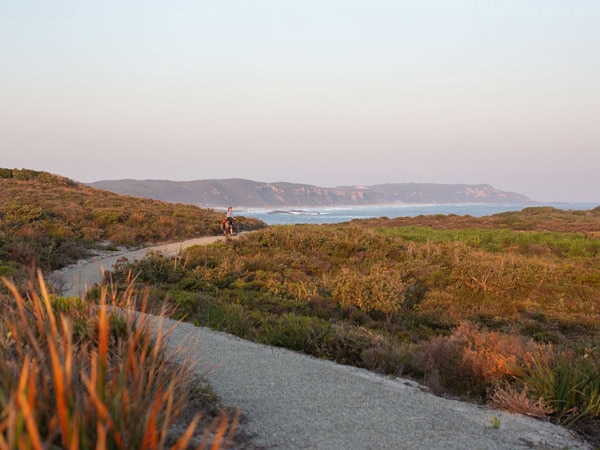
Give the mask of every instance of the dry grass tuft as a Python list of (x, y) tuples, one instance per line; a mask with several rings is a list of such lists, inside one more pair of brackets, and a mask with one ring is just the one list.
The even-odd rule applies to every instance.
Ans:
[(136, 302), (129, 288), (120, 298), (103, 288), (97, 305), (78, 298), (57, 298), (49, 294), (40, 271), (36, 289), (32, 286), (25, 298), (10, 281), (3, 279), (11, 295), (0, 297), (3, 306), (0, 318), (0, 449), (25, 448), (111, 449), (216, 448), (226, 447), (231, 442), (237, 423), (237, 417), (232, 420), (222, 413), (207, 430), (198, 429), (199, 414), (189, 422), (186, 430), (173, 437), (173, 429), (185, 408), (193, 379), (186, 365), (174, 365), (168, 361), (166, 341), (170, 331), (162, 326), (161, 317), (139, 315), (131, 308)]
[(543, 418), (555, 412), (555, 409), (548, 405), (542, 396), (534, 399), (526, 386), (520, 391), (512, 385), (496, 386), (496, 387), (490, 399), (490, 404), (495, 407), (509, 412), (522, 414), (534, 417)]

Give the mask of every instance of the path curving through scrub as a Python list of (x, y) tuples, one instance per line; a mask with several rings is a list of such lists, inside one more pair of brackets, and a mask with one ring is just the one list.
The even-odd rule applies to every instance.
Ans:
[(195, 245), (204, 245), (215, 242), (225, 240), (226, 236), (206, 236), (204, 237), (194, 238), (179, 242), (146, 247), (134, 250), (122, 250), (114, 252), (109, 252), (105, 255), (99, 255), (88, 259), (82, 260), (77, 263), (56, 271), (53, 274), (53, 278), (59, 281), (63, 284), (62, 295), (67, 296), (77, 296), (83, 294), (89, 287), (102, 281), (103, 274), (105, 270), (111, 270), (116, 262), (121, 258), (125, 257), (130, 260), (137, 259), (141, 259), (150, 251), (154, 251), (161, 252), (169, 256), (173, 256), (179, 253), (183, 249)]
[[(203, 374), (225, 405), (242, 408), (244, 417), (242, 431), (251, 437), (251, 448), (280, 449), (455, 449), (459, 450), (480, 449), (592, 449), (568, 430), (544, 421), (435, 396), (413, 381), (399, 378), (391, 379), (362, 369), (346, 366), (279, 348), (259, 344), (205, 328), (163, 319), (168, 327), (175, 326), (168, 342), (177, 357), (194, 362), (196, 369)], [(119, 257), (142, 258), (149, 249), (172, 255), (189, 246), (210, 243), (225, 238), (216, 236), (201, 238), (129, 252), (82, 262), (56, 272), (70, 285), (63, 295), (78, 295), (88, 286), (101, 280), (102, 269), (109, 270)]]

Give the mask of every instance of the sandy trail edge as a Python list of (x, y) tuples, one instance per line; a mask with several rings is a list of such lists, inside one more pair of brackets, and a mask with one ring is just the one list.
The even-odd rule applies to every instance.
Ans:
[(67, 296), (77, 296), (85, 292), (89, 286), (102, 281), (102, 275), (105, 270), (111, 270), (119, 258), (125, 257), (130, 260), (137, 259), (141, 259), (150, 251), (156, 251), (161, 252), (167, 255), (175, 255), (183, 249), (195, 245), (203, 245), (227, 239), (223, 236), (207, 236), (187, 240), (179, 242), (147, 247), (135, 250), (125, 251), (118, 251), (106, 256), (98, 256), (88, 259), (79, 261), (78, 263), (54, 272), (52, 276), (64, 283), (64, 287), (62, 291), (62, 295)]
[[(415, 382), (404, 379), (390, 379), (367, 371), (240, 339), (230, 335), (185, 323), (178, 324), (170, 319), (162, 319), (167, 327), (175, 326), (168, 340), (175, 356), (194, 362), (226, 405), (242, 408), (246, 419), (242, 430), (251, 436), (253, 445), (270, 449), (564, 449), (589, 449), (593, 448), (566, 429), (524, 416), (488, 409), (472, 404), (441, 398), (426, 392)], [(129, 259), (142, 258), (148, 250), (174, 254), (189, 246), (209, 243), (224, 239), (219, 235), (148, 248), (82, 262), (56, 272), (70, 285), (63, 295), (77, 295), (88, 286), (101, 280), (101, 268), (109, 270), (119, 257), (125, 256)], [(499, 420), (500, 428), (491, 427), (495, 417)]]

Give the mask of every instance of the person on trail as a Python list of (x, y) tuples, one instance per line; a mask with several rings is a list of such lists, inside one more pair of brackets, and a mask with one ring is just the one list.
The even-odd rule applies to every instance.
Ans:
[(232, 211), (232, 207), (228, 207), (228, 209), (226, 215), (226, 219), (229, 230), (230, 236), (233, 236), (234, 224), (233, 226), (234, 219)]

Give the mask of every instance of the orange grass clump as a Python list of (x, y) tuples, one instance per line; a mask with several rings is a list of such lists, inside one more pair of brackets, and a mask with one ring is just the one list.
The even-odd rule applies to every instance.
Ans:
[(108, 296), (106, 288), (102, 288), (98, 305), (79, 298), (57, 298), (49, 295), (42, 274), (38, 272), (39, 293), (32, 287), (24, 298), (12, 282), (2, 279), (12, 295), (0, 298), (2, 305), (0, 313), (0, 450), (17, 448), (24, 449), (60, 448), (69, 449), (156, 449), (171, 448), (175, 449), (200, 448), (223, 448), (231, 444), (237, 421), (221, 413), (206, 430), (198, 430), (199, 414), (194, 418), (180, 436), (173, 436), (170, 429), (182, 414), (192, 383), (192, 374), (185, 364), (176, 365), (168, 361), (166, 339), (171, 330), (165, 330), (161, 322), (163, 316), (138, 315), (132, 308), (134, 301), (131, 288), (117, 301), (117, 295)]
[(534, 417), (543, 418), (555, 413), (555, 409), (548, 405), (543, 397), (533, 398), (526, 385), (520, 392), (515, 386), (507, 385), (501, 386), (496, 386), (490, 400), (491, 405), (500, 409), (515, 413), (527, 415)]
[(487, 331), (469, 322), (462, 322), (453, 332), (450, 336), (438, 336), (423, 344), (421, 353), (417, 357), (417, 365), (425, 369), (425, 381), (435, 393), (440, 394), (451, 392), (465, 394), (485, 400), (491, 388), (499, 383), (513, 379), (520, 371), (520, 366), (531, 359), (535, 347), (531, 341), (526, 341), (519, 336)]

